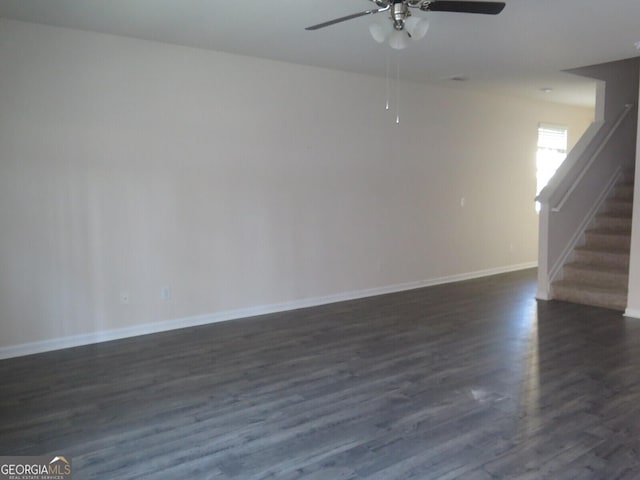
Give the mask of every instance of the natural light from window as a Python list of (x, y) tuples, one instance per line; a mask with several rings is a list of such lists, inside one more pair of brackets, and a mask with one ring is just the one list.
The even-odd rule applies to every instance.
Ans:
[[(538, 129), (538, 136), (536, 162), (536, 172), (537, 184), (536, 197), (548, 183), (567, 156), (567, 128), (564, 126), (540, 123)], [(540, 212), (540, 202), (535, 202), (536, 211)]]

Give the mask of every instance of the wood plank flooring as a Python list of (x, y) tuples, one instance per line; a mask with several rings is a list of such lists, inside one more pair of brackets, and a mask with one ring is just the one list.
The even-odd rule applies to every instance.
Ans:
[(640, 479), (640, 321), (625, 318), (613, 311), (559, 302), (535, 302), (535, 270), (530, 270), (470, 281), (43, 354), (0, 361), (0, 455), (62, 454), (73, 457), (74, 479), (276, 479), (280, 480), (419, 479)]

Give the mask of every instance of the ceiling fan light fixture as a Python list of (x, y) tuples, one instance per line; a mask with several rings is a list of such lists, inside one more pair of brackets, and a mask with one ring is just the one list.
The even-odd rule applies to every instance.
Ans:
[(426, 20), (419, 17), (411, 16), (405, 22), (405, 28), (411, 37), (411, 38), (415, 40), (419, 40), (423, 38), (426, 34), (429, 28), (429, 22)]
[(389, 40), (389, 45), (392, 49), (399, 50), (405, 49), (408, 45), (408, 38), (405, 31), (401, 31), (396, 30), (391, 33)]
[(374, 23), (369, 26), (369, 30), (372, 37), (376, 42), (381, 44), (385, 42), (390, 32), (389, 23), (385, 23), (383, 26), (377, 23)]

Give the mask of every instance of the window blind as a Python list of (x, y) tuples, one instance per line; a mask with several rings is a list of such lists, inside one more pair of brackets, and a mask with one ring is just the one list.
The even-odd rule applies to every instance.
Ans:
[(547, 124), (539, 124), (538, 131), (538, 141), (537, 145), (538, 149), (552, 150), (559, 153), (566, 154), (567, 148), (567, 128), (563, 126)]

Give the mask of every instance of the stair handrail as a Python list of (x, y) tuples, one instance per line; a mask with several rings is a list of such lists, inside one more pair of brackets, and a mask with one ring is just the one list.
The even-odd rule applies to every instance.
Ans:
[(600, 143), (599, 146), (590, 158), (586, 165), (581, 169), (580, 173), (555, 207), (551, 207), (551, 211), (556, 212), (560, 211), (575, 189), (603, 149), (607, 146), (608, 142), (617, 130), (623, 121), (635, 105), (631, 103), (627, 103), (624, 107), (620, 115), (607, 134)]

